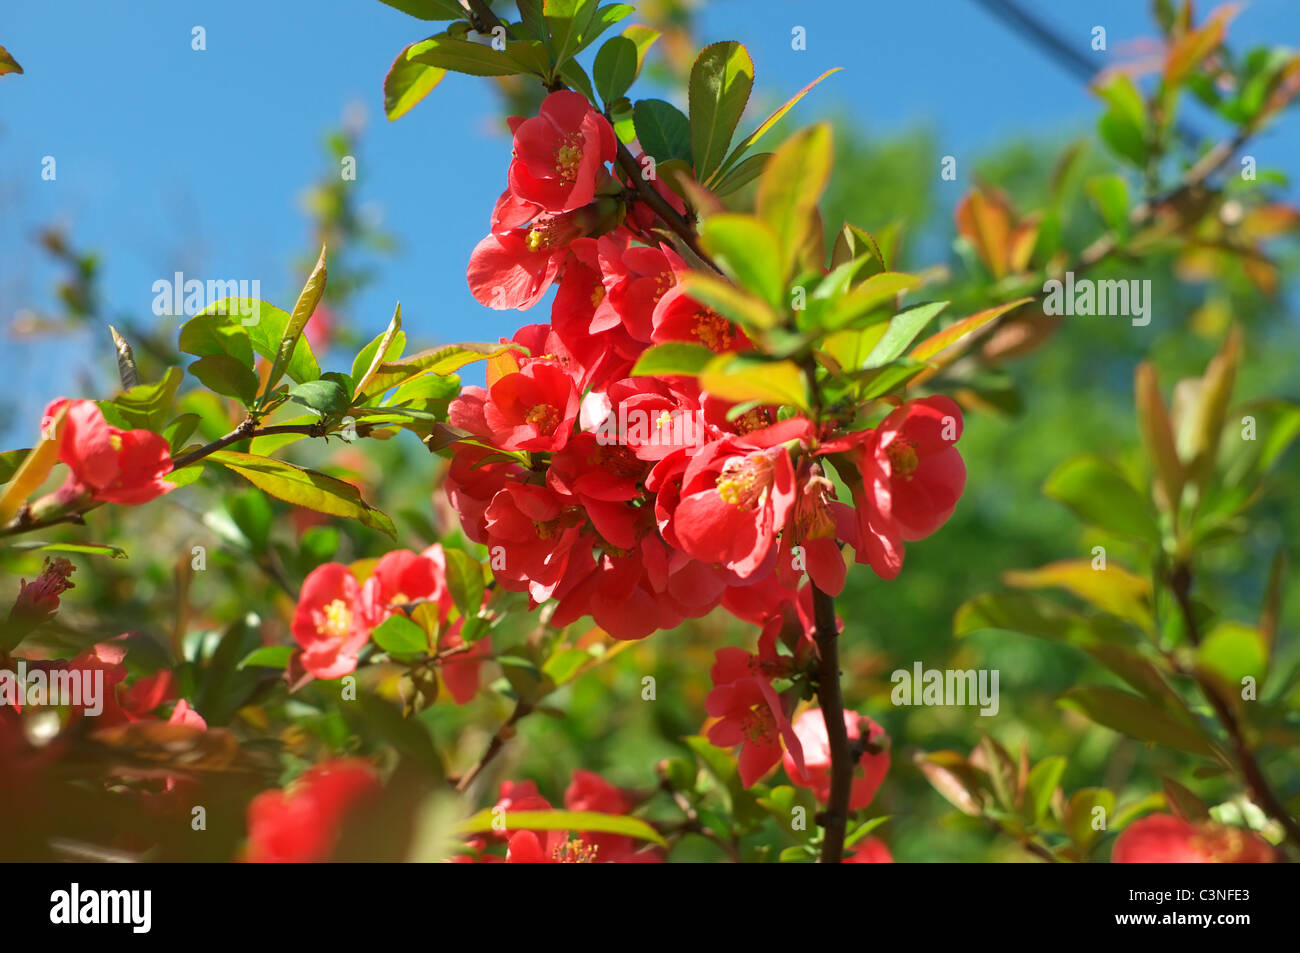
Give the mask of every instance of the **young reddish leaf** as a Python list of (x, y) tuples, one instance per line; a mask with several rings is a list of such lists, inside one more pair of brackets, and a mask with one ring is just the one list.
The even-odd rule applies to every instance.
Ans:
[(1155, 498), (1158, 506), (1166, 512), (1175, 512), (1180, 499), (1185, 475), (1176, 450), (1173, 432), (1165, 405), (1160, 393), (1155, 368), (1148, 362), (1142, 362), (1136, 371), (1135, 388), (1138, 421), (1144, 447), (1153, 465), (1156, 487)]
[(22, 74), (24, 72), (22, 68), (10, 53), (2, 46), (0, 46), (0, 76), (10, 73)]
[(927, 360), (936, 356), (983, 326), (1025, 303), (1029, 302), (1032, 298), (1024, 297), (978, 313), (961, 320), (921, 342), (914, 348), (909, 356), (917, 360)]

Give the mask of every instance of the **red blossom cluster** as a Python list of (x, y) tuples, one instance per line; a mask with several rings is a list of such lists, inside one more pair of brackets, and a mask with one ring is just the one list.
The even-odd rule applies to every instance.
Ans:
[[(528, 592), (533, 604), (557, 600), (553, 623), (561, 626), (586, 615), (616, 638), (635, 639), (704, 615), (719, 605), (762, 623), (783, 604), (793, 606), (806, 576), (831, 595), (843, 590), (846, 543), (883, 578), (900, 571), (905, 543), (932, 533), (951, 514), (964, 486), (965, 469), (955, 448), (963, 420), (956, 404), (944, 396), (903, 403), (876, 428), (850, 432), (800, 415), (778, 420), (778, 407), (738, 407), (702, 390), (693, 376), (628, 376), (638, 357), (652, 344), (687, 341), (723, 354), (753, 347), (740, 328), (687, 295), (679, 282), (685, 263), (649, 226), (655, 216), (608, 164), (616, 157), (613, 129), (577, 92), (549, 94), (536, 118), (512, 121), (514, 146), (507, 187), (492, 216), (491, 234), (475, 248), (467, 274), (477, 299), (495, 308), (530, 308), (557, 282), (550, 323), (523, 327), (511, 342), (519, 346), (490, 362), (486, 387), (467, 386), (449, 408), (449, 422), (460, 431), (446, 487), (469, 538), (488, 546), (496, 579), (506, 590)], [(832, 454), (840, 472), (855, 473), (851, 505), (838, 501), (820, 458)], [(684, 208), (671, 191), (659, 193)]]
[[(292, 634), (299, 647), (290, 664), (290, 671), (303, 671), (317, 678), (334, 679), (355, 671), (361, 651), (378, 625), (399, 612), (406, 612), (421, 604), (433, 605), (437, 611), (439, 631), (436, 649), (440, 654), (462, 647), (463, 618), (447, 624), (454, 602), (447, 582), (445, 554), (440, 544), (433, 544), (419, 555), (409, 550), (395, 550), (380, 558), (362, 581), (350, 566), (330, 562), (315, 568), (304, 581), (292, 623)], [(457, 704), (466, 704), (477, 692), (481, 661), (491, 653), (491, 637), (485, 636), (467, 649), (449, 655), (440, 661), (444, 682)]]
[(247, 813), (248, 839), (245, 849), (245, 860), (254, 863), (311, 863), (329, 861), (348, 816), (380, 793), (381, 788), (375, 769), (366, 761), (354, 757), (325, 761), (307, 770), (286, 789), (261, 792), (250, 802)]

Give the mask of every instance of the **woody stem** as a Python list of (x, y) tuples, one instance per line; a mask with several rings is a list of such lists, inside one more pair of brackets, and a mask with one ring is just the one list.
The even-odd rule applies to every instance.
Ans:
[(831, 785), (827, 806), (822, 815), (824, 834), (821, 858), (822, 863), (838, 863), (842, 861), (852, 780), (853, 762), (844, 717), (844, 709), (840, 683), (836, 618), (833, 598), (811, 582), (814, 606), (815, 636), (819, 657), (817, 691), (820, 708), (826, 725), (831, 757)]

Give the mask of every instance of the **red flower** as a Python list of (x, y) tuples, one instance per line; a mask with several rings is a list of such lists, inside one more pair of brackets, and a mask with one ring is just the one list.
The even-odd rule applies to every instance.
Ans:
[(782, 739), (790, 751), (790, 756), (796, 764), (802, 764), (803, 757), (799, 739), (793, 731), (777, 694), (765, 678), (751, 677), (716, 686), (706, 698), (706, 713), (721, 720), (709, 728), (708, 739), (713, 746), (727, 748), (742, 745), (738, 763), (741, 782), (746, 788), (755, 783), (782, 759)]
[(908, 403), (889, 414), (876, 429), (868, 433), (856, 455), (862, 474), (862, 484), (853, 491), (858, 514), (857, 538), (857, 562), (868, 562), (881, 578), (893, 579), (901, 569), (904, 552), (903, 540), (923, 539), (943, 524), (953, 512), (965, 484), (965, 466), (954, 444), (961, 434), (962, 416), (959, 407), (948, 397), (935, 396)]
[(866, 837), (856, 847), (854, 853), (844, 859), (843, 863), (890, 863), (894, 862), (891, 854), (886, 845), (876, 837)]
[(579, 411), (579, 396), (572, 380), (560, 367), (544, 361), (532, 361), (518, 372), (506, 374), (490, 386), (483, 411), (485, 421), (496, 437), (496, 444), (504, 449), (548, 452), (562, 449), (570, 436)]
[(752, 344), (743, 331), (723, 316), (686, 295), (681, 286), (675, 286), (660, 297), (654, 308), (652, 338), (655, 344), (670, 341), (683, 341), (703, 345), (716, 353), (751, 349)]
[(794, 470), (787, 450), (780, 444), (799, 435), (808, 422), (796, 419), (744, 437), (728, 437), (704, 447), (693, 456), (682, 478), (679, 501), (671, 517), (672, 531), (682, 550), (703, 562), (723, 565), (744, 579), (765, 567), (770, 568), (776, 533), (781, 529), (795, 500)]
[(477, 245), (471, 254), (467, 275), (468, 284), (475, 299), (485, 306), (498, 310), (530, 308), (542, 297), (555, 280), (568, 253), (568, 242), (582, 234), (569, 217), (539, 219), (533, 225), (490, 234)]
[(355, 670), (361, 648), (366, 644), (370, 633), (372, 608), (363, 602), (361, 586), (346, 565), (327, 562), (311, 572), (304, 581), (292, 624), (292, 633), (301, 650), (299, 654), (303, 668), (317, 678), (329, 679), (341, 677)]
[(125, 431), (107, 424), (100, 409), (93, 401), (58, 399), (48, 404), (43, 417), (51, 422), (60, 410), (67, 409), (59, 444), (59, 459), (73, 471), (59, 494), (67, 500), (87, 493), (96, 501), (133, 505), (145, 503), (173, 489), (175, 485), (162, 479), (172, 468), (169, 443), (160, 435), (144, 429)]
[(245, 860), (256, 863), (280, 862), (306, 863), (327, 861), (334, 849), (344, 819), (356, 806), (379, 792), (379, 783), (369, 763), (359, 759), (338, 759), (317, 765), (304, 773), (287, 789), (262, 792), (251, 801), (247, 812), (249, 837)]
[[(804, 757), (804, 770), (800, 771), (798, 764), (786, 753), (784, 765), (787, 774), (796, 786), (811, 789), (820, 802), (827, 803), (830, 795), (831, 755), (825, 720), (820, 709), (810, 709), (795, 719), (793, 731), (800, 741)], [(889, 751), (885, 750), (877, 754), (864, 752), (857, 762), (863, 773), (853, 779), (849, 803), (849, 810), (859, 810), (869, 805), (888, 771), (890, 763)], [(846, 710), (844, 718), (850, 743), (860, 738), (862, 729), (866, 727), (869, 741), (873, 742), (886, 736), (884, 730), (870, 718)]]
[(185, 699), (179, 699), (168, 720), (169, 724), (180, 724), (206, 731), (207, 724), (200, 714), (191, 707)]
[(592, 202), (605, 163), (614, 161), (617, 142), (609, 122), (591, 107), (586, 98), (577, 92), (564, 90), (551, 93), (544, 99), (537, 117), (512, 120), (514, 158), (508, 173), (510, 190), (517, 199), (537, 205), (547, 212), (558, 213), (577, 209)]
[(1170, 814), (1153, 814), (1129, 824), (1116, 840), (1111, 857), (1112, 863), (1267, 863), (1276, 861), (1276, 854), (1272, 847), (1256, 835), (1244, 829), (1220, 825), (1210, 821), (1193, 823)]

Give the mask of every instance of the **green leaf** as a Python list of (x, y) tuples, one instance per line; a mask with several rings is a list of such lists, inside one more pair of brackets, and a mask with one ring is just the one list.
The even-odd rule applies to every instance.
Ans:
[(350, 405), (350, 400), (348, 395), (336, 380), (322, 380), (309, 381), (291, 388), (287, 394), (290, 400), (316, 411), (323, 417), (332, 417), (341, 415), (347, 411)]
[(1159, 542), (1160, 531), (1150, 504), (1115, 466), (1099, 457), (1084, 455), (1068, 460), (1056, 468), (1048, 478), (1042, 490), (1046, 495), (1063, 503), (1088, 523), (1114, 533), (1151, 542)]
[(702, 345), (674, 341), (652, 346), (643, 352), (630, 373), (630, 376), (667, 376), (672, 375), (697, 376), (716, 356), (712, 351)]
[(507, 51), (496, 50), (492, 46), (443, 34), (423, 40), (409, 48), (406, 55), (408, 61), (432, 67), (475, 76), (498, 76), (517, 75), (528, 71), (527, 67), (508, 52), (513, 44), (507, 43)]
[(0, 484), (4, 484), (9, 482), (22, 464), (24, 460), (30, 452), (29, 448), (0, 452)]
[(556, 63), (562, 66), (570, 56), (578, 50), (580, 39), (596, 11), (596, 0), (544, 0), (543, 9), (544, 18), (551, 37)]
[(569, 59), (559, 70), (560, 77), (571, 87), (581, 93), (590, 101), (594, 102), (596, 98), (595, 92), (590, 79), (586, 71), (576, 59)]
[(829, 178), (832, 160), (832, 137), (829, 125), (823, 123), (801, 130), (781, 145), (768, 162), (759, 183), (756, 206), (759, 216), (768, 222), (776, 232), (783, 256), (783, 269), (779, 280), (784, 283), (814, 227), (817, 204)]
[[(254, 363), (253, 348), (248, 330), (240, 324), (231, 322), (229, 303), (239, 299), (223, 299), (193, 317), (182, 326), (179, 337), (179, 349), (183, 352), (199, 357), (229, 356), (239, 363), (251, 369)], [(225, 307), (225, 313), (218, 312)]]
[(427, 655), (429, 651), (429, 637), (423, 628), (404, 615), (394, 614), (371, 631), (371, 639), (382, 649), (392, 656), (420, 656)]
[(598, 8), (587, 25), (576, 48), (575, 53), (579, 52), (587, 47), (602, 35), (611, 27), (633, 13), (635, 9), (631, 4), (623, 3), (615, 3)]
[(781, 264), (781, 252), (776, 234), (767, 223), (753, 216), (733, 213), (713, 215), (705, 221), (701, 234), (701, 242), (720, 267), (741, 286), (755, 293), (775, 308), (782, 307), (785, 288), (780, 280)]
[(593, 66), (592, 74), (596, 90), (606, 105), (625, 95), (635, 80), (638, 68), (639, 55), (636, 43), (624, 36), (616, 36), (608, 40), (597, 53)]
[(745, 159), (721, 177), (713, 189), (714, 194), (720, 197), (726, 196), (740, 189), (758, 177), (773, 153), (759, 153)]
[(485, 588), (482, 566), (477, 560), (462, 550), (447, 547), (444, 551), (446, 559), (446, 572), (448, 588), (458, 609), (463, 617), (470, 618), (477, 616), (481, 607)]
[(159, 433), (165, 426), (176, 394), (185, 374), (178, 368), (168, 368), (163, 378), (154, 384), (138, 384), (113, 399), (111, 403), (126, 424), (128, 429), (146, 429)]
[[(949, 305), (948, 301), (923, 303), (901, 311), (892, 318), (883, 336), (869, 354), (863, 365), (865, 369), (880, 367), (893, 361), (901, 355), (924, 328)], [(884, 279), (897, 273), (881, 273), (868, 278), (858, 289), (864, 288), (879, 279)]]
[(467, 342), (434, 349), (407, 356), (398, 362), (382, 364), (370, 381), (364, 399), (370, 402), (399, 384), (425, 374), (448, 375), (471, 363), (491, 358), (511, 350), (519, 350), (518, 345)]
[(1106, 226), (1122, 235), (1127, 231), (1128, 215), (1128, 189), (1126, 181), (1118, 175), (1102, 175), (1092, 177), (1086, 182), (1085, 187), (1096, 206)]
[(407, 60), (408, 53), (417, 44), (411, 44), (404, 48), (395, 59), (383, 81), (384, 110), (388, 120), (393, 121), (402, 117), (431, 92), (446, 76), (447, 70), (423, 63)]
[(811, 81), (782, 106), (768, 117), (732, 151), (718, 171), (719, 175), (725, 173), (735, 165), (737, 161), (801, 99), (818, 84), (834, 73), (839, 71), (842, 67), (833, 67)]
[(242, 670), (248, 667), (262, 667), (274, 669), (286, 669), (294, 650), (291, 646), (276, 645), (274, 646), (262, 646), (247, 654), (236, 666), (237, 670)]
[(806, 410), (810, 402), (806, 378), (802, 370), (793, 361), (771, 361), (744, 355), (723, 354), (715, 358), (699, 375), (700, 386), (710, 394), (731, 401), (755, 400), (765, 404), (787, 405)]
[(1028, 810), (1026, 817), (1031, 823), (1038, 824), (1047, 816), (1052, 796), (1058, 786), (1067, 765), (1066, 758), (1059, 756), (1053, 756), (1045, 759), (1034, 766), (1028, 775), (1026, 806)]
[(256, 399), (259, 380), (255, 372), (250, 368), (229, 355), (222, 354), (203, 357), (189, 366), (189, 372), (211, 391), (223, 395), (237, 398), (247, 406), (251, 406)]
[(384, 332), (368, 344), (355, 358), (351, 370), (351, 378), (355, 382), (352, 394), (353, 399), (360, 398), (379, 371), (380, 366), (384, 363), (398, 360), (405, 346), (405, 336), (401, 330), (401, 311), (399, 302), (389, 324)]
[(1177, 720), (1160, 708), (1143, 698), (1121, 690), (1104, 686), (1087, 686), (1069, 690), (1058, 703), (1080, 712), (1094, 722), (1140, 740), (1154, 743), (1204, 757), (1213, 758), (1216, 752), (1209, 741), (1197, 728)]
[(592, 655), (584, 649), (574, 648), (565, 648), (550, 657), (544, 665), (542, 670), (544, 674), (550, 677), (557, 686), (564, 684), (571, 680), (585, 664), (592, 660)]
[(1128, 628), (1107, 617), (1090, 618), (1063, 607), (1050, 599), (1027, 593), (1007, 592), (982, 594), (964, 603), (954, 615), (954, 635), (959, 638), (979, 632), (991, 631), (1020, 633), (1086, 648), (1100, 644), (1126, 646), (1135, 643), (1134, 635)]
[(1105, 569), (1095, 569), (1089, 560), (1062, 560), (1031, 570), (1005, 572), (1003, 578), (1007, 584), (1021, 588), (1059, 587), (1111, 614), (1130, 621), (1137, 625), (1144, 631), (1150, 631), (1152, 625), (1151, 604), (1151, 584), (1149, 578), (1137, 575), (1112, 560), (1108, 562)]
[(1218, 623), (1204, 638), (1197, 648), (1197, 667), (1218, 678), (1231, 692), (1231, 697), (1239, 699), (1244, 678), (1253, 677), (1258, 684), (1262, 682), (1267, 674), (1269, 655), (1269, 647), (1262, 633), (1255, 627), (1236, 622), (1228, 621)]
[[(1066, 813), (1066, 830), (1074, 844), (1086, 852), (1094, 842), (1104, 834), (1112, 822), (1116, 801), (1114, 793), (1104, 788), (1084, 788), (1078, 790), (1071, 796)], [(1101, 808), (1102, 812), (1097, 819), (1100, 826), (1094, 828), (1094, 812), (1095, 808)]]
[(706, 182), (724, 160), (733, 135), (752, 91), (754, 72), (753, 62), (744, 46), (735, 40), (707, 45), (701, 50), (691, 70), (688, 92), (692, 155), (697, 178)]
[(301, 292), (283, 332), (273, 359), (263, 397), (272, 393), (289, 365), (303, 330), (323, 296), (327, 278), (324, 247), (322, 247), (319, 257)]
[[(233, 322), (235, 328), (246, 335), (256, 353), (269, 360), (275, 358), (291, 319), (288, 313), (268, 303), (255, 299), (228, 298), (218, 302), (206, 309), (204, 315), (223, 308), (226, 315), (240, 315), (239, 320)], [(297, 383), (320, 377), (319, 367), (305, 336), (299, 336), (286, 370), (288, 376)], [(226, 317), (226, 322), (232, 322), (232, 318)], [(248, 364), (252, 364), (251, 355)]]
[(459, 831), (462, 835), (481, 833), (497, 830), (517, 831), (524, 830), (566, 830), (578, 832), (606, 833), (623, 835), (654, 843), (661, 846), (667, 846), (661, 835), (643, 820), (626, 815), (615, 815), (586, 811), (512, 811), (498, 812), (483, 810), (460, 824)]
[(1131, 77), (1119, 72), (1104, 85), (1096, 88), (1097, 93), (1108, 103), (1108, 111), (1099, 119), (1098, 128), (1100, 137), (1118, 156), (1128, 160), (1140, 169), (1146, 166), (1148, 152), (1147, 141), (1148, 122), (1142, 97)]
[(669, 103), (656, 99), (646, 99), (637, 101), (634, 107), (633, 120), (637, 138), (644, 152), (660, 163), (676, 159), (689, 162), (691, 157), (691, 142), (690, 123), (686, 116)]
[(437, 20), (460, 19), (465, 16), (465, 9), (455, 0), (381, 0), (381, 2), (419, 19), (430, 21)]
[(90, 542), (57, 542), (51, 543), (26, 540), (10, 544), (7, 548), (20, 551), (66, 552), (91, 555), (107, 555), (114, 559), (121, 558), (128, 558), (127, 552), (116, 545)]
[(242, 476), (254, 485), (278, 499), (326, 514), (350, 518), (395, 538), (395, 528), (388, 516), (366, 503), (355, 486), (319, 472), (269, 458), (231, 451), (217, 451), (208, 458), (222, 464)]

